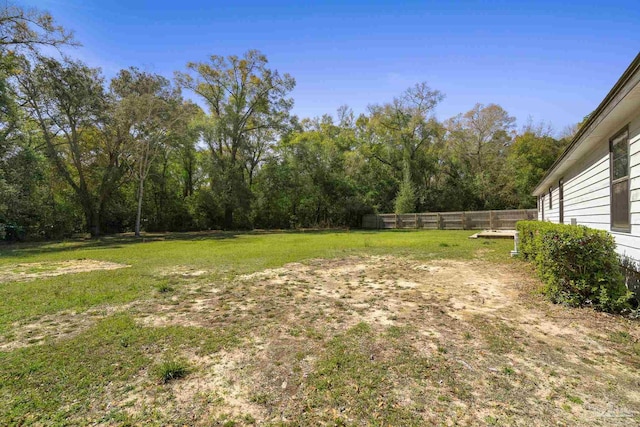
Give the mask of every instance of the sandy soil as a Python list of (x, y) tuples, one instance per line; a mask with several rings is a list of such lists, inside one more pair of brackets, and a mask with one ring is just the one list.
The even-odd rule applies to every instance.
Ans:
[(0, 266), (0, 283), (18, 281), (27, 281), (41, 278), (101, 270), (111, 270), (129, 267), (128, 265), (110, 262), (85, 259), (56, 262), (49, 262), (27, 263)]
[[(162, 307), (140, 319), (147, 325), (162, 326), (174, 324), (207, 327), (212, 325), (239, 324), (248, 328), (251, 336), (243, 351), (231, 357), (230, 363), (224, 371), (205, 364), (191, 379), (196, 384), (217, 384), (218, 393), (229, 397), (221, 407), (233, 414), (248, 412), (259, 420), (290, 420), (305, 399), (304, 376), (313, 371), (315, 356), (321, 353), (327, 340), (363, 321), (382, 333), (390, 327), (412, 328), (408, 341), (418, 356), (432, 357), (446, 350), (446, 360), (470, 392), (461, 399), (453, 392), (444, 415), (424, 409), (425, 422), (475, 424), (494, 420), (511, 425), (628, 425), (640, 415), (640, 357), (610, 342), (610, 335), (617, 331), (628, 333), (636, 343), (640, 337), (637, 325), (620, 318), (584, 309), (569, 309), (549, 304), (534, 292), (539, 283), (516, 267), (477, 261), (438, 260), (427, 263), (385, 256), (311, 261), (241, 276), (228, 286), (215, 286), (182, 307)], [(396, 390), (408, 403), (420, 400), (416, 395), (428, 390), (408, 391), (411, 382), (401, 378)], [(261, 413), (249, 399), (254, 393), (263, 393), (271, 397)], [(380, 357), (385, 358), (384, 342), (380, 342)], [(226, 382), (234, 385), (229, 388), (219, 387)]]
[[(640, 329), (634, 321), (585, 309), (571, 309), (547, 303), (535, 290), (540, 286), (524, 264), (503, 265), (481, 261), (436, 260), (427, 262), (384, 256), (309, 261), (236, 277), (233, 281), (186, 286), (174, 297), (140, 302), (128, 308), (142, 324), (153, 327), (179, 325), (207, 328), (237, 328), (243, 339), (241, 347), (204, 357), (185, 353), (195, 369), (185, 378), (165, 386), (159, 396), (156, 389), (140, 386), (129, 391), (127, 410), (132, 413), (154, 404), (161, 412), (191, 414), (195, 424), (224, 419), (253, 420), (258, 424), (313, 419), (322, 411), (334, 411), (346, 420), (356, 420), (357, 401), (339, 408), (315, 407), (311, 404), (317, 393), (308, 382), (332, 340), (364, 321), (374, 330), (374, 337), (363, 343), (372, 361), (388, 367), (391, 386), (387, 399), (420, 415), (426, 425), (577, 425), (628, 426), (640, 423)], [(6, 346), (30, 345), (19, 331)], [(52, 332), (43, 327), (41, 322), (21, 326), (45, 335)], [(185, 283), (203, 273), (177, 269)], [(82, 329), (82, 316), (75, 315), (68, 321)], [(400, 374), (391, 369), (401, 366), (417, 366)], [(429, 375), (421, 374), (418, 368), (428, 361)], [(618, 333), (624, 342), (615, 339)]]

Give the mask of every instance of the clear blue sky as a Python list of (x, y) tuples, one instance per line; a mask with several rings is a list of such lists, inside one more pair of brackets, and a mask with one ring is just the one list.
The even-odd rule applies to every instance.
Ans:
[(621, 1), (439, 1), (338, 1), (306, 2), (158, 0), (154, 1), (126, 0), (25, 0), (18, 3), (50, 11), (59, 22), (74, 30), (83, 47), (70, 52), (92, 66), (100, 66), (109, 78), (119, 69), (132, 65), (171, 77), (174, 70), (183, 70), (187, 61), (203, 61), (211, 54), (241, 54), (251, 48), (259, 49), (268, 56), (271, 67), (291, 74), (297, 81), (294, 112), (303, 118), (334, 112), (340, 105), (347, 104), (358, 113), (365, 111), (367, 104), (385, 102), (416, 82), (425, 81), (447, 95), (436, 111), (441, 120), (468, 110), (477, 102), (500, 104), (523, 124), (530, 115), (534, 121), (550, 122), (557, 131), (580, 120), (597, 106), (640, 49), (640, 5), (637, 0)]

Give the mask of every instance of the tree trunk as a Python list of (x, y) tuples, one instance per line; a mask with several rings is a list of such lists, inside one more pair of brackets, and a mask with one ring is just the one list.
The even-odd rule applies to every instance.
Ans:
[(98, 237), (101, 231), (100, 228), (100, 214), (91, 206), (84, 206), (85, 213), (85, 217), (87, 228), (91, 235), (91, 237)]
[(136, 220), (135, 227), (135, 236), (140, 238), (141, 218), (142, 206), (143, 198), (144, 184), (144, 180), (141, 179), (139, 183), (138, 196), (138, 200)]
[(225, 209), (224, 216), (225, 214), (224, 222), (224, 226), (226, 230), (231, 230), (233, 227), (233, 207), (230, 203), (225, 205)]
[(186, 176), (183, 191), (183, 197), (187, 197), (192, 195), (193, 193), (193, 171), (189, 168), (184, 172), (186, 172)]

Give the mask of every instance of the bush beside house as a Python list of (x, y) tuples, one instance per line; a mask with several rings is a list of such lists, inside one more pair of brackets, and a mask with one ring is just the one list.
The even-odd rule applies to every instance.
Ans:
[(593, 229), (583, 226), (576, 226), (536, 221), (521, 221), (517, 223), (520, 239), (520, 252), (525, 259), (534, 263), (537, 271), (545, 285), (544, 292), (553, 302), (576, 306), (590, 305), (602, 311), (619, 312), (627, 308), (632, 295), (625, 285), (625, 277), (622, 270), (621, 261), (615, 251), (615, 243), (613, 237), (605, 231)]

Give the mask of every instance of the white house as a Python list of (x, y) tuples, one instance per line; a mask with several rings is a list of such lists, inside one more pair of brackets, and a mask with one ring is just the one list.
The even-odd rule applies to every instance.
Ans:
[(631, 64), (573, 139), (568, 147), (555, 162), (532, 193), (538, 197), (538, 219), (559, 223), (573, 223), (609, 231), (615, 237), (618, 253), (640, 262), (640, 53)]

